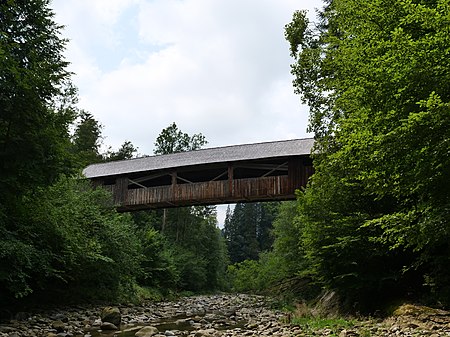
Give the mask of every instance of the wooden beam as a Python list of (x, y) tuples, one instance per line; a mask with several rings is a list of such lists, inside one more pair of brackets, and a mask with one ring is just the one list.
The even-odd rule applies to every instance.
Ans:
[(160, 173), (152, 175), (145, 176), (143, 177), (139, 177), (134, 179), (134, 182), (139, 182), (139, 183), (154, 179), (164, 176), (166, 176), (170, 174), (166, 172), (162, 173)]
[(211, 180), (211, 181), (215, 181), (228, 173), (228, 171), (224, 171), (224, 172), (220, 174)]
[(306, 186), (306, 181), (302, 181), (304, 180), (304, 173), (303, 175), (304, 169), (303, 162), (301, 158), (293, 158), (289, 160), (289, 165), (288, 163), (289, 168), (288, 172), (289, 184), (292, 190), (294, 191), (302, 186)]
[(143, 188), (147, 188), (147, 187), (137, 182), (130, 179), (128, 179), (129, 183), (129, 185), (130, 185), (134, 184)]
[(175, 177), (179, 180), (192, 184), (193, 182), (179, 176)]
[(265, 170), (270, 170), (276, 168), (277, 170), (281, 170), (286, 171), (288, 170), (287, 163), (287, 162), (284, 163), (280, 165), (272, 164), (246, 164), (236, 165), (233, 167), (238, 168), (256, 169)]
[(116, 182), (113, 191), (114, 202), (116, 205), (125, 206), (127, 205), (128, 197), (128, 178), (126, 177), (120, 177), (116, 179)]
[(173, 186), (177, 185), (177, 173), (178, 172), (174, 171), (170, 174), (171, 176), (171, 183)]
[(284, 166), (288, 164), (288, 162), (284, 162), (286, 163), (281, 164), (273, 169), (262, 176), (263, 177), (265, 177), (269, 175), (275, 171), (276, 171), (282, 166)]
[(234, 182), (233, 171), (234, 169), (232, 165), (230, 163), (228, 166), (228, 195), (231, 197), (235, 196), (234, 195)]

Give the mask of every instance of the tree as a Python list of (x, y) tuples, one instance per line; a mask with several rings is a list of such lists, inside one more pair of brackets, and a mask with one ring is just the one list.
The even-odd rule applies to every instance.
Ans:
[[(318, 276), (329, 285), (344, 289), (356, 280), (363, 291), (383, 290), (383, 280), (390, 279), (392, 285), (399, 285), (406, 280), (409, 288), (425, 283), (435, 288), (443, 299), (450, 300), (448, 263), (450, 254), (450, 198), (446, 191), (450, 175), (450, 157), (448, 142), (450, 135), (450, 74), (442, 69), (449, 69), (450, 38), (448, 20), (450, 8), (447, 1), (362, 2), (358, 0), (327, 0), (327, 6), (320, 12), (321, 22), (317, 28), (311, 28), (303, 12), (296, 12), (292, 22), (286, 26), (286, 36), (291, 45), (291, 54), (295, 60), (292, 70), (296, 90), (310, 107), (310, 128), (316, 135), (315, 174), (308, 189), (300, 199), (302, 204), (300, 218), (305, 227), (302, 239), (308, 251)], [(345, 295), (351, 295), (348, 287)], [(348, 266), (344, 261), (353, 261)]]
[(101, 189), (92, 190), (88, 182), (74, 176), (85, 158), (78, 157), (79, 152), (88, 151), (97, 159), (100, 127), (90, 114), (81, 112), (82, 123), (75, 130), (74, 144), (69, 134), (78, 115), (76, 107), (76, 91), (72, 86), (63, 53), (66, 41), (60, 37), (61, 27), (53, 21), (54, 13), (49, 9), (49, 0), (0, 0), (0, 248), (0, 306), (16, 303), (21, 297), (26, 302), (43, 298), (47, 301), (62, 296), (77, 300), (81, 298), (115, 298), (119, 295), (132, 292), (135, 278), (140, 272), (141, 249), (130, 216), (117, 214), (113, 208), (110, 195)]
[(79, 116), (79, 120), (76, 126), (73, 137), (74, 150), (79, 160), (80, 167), (83, 168), (90, 164), (97, 163), (102, 161), (102, 156), (100, 153), (100, 149), (102, 138), (101, 134), (102, 132), (102, 125), (95, 119), (93, 115), (81, 109)]
[(141, 249), (140, 242), (136, 234), (133, 222), (129, 214), (118, 214), (115, 210), (109, 194), (101, 189), (92, 190), (88, 181), (61, 176), (55, 184), (26, 194), (20, 212), (16, 212), (15, 220), (18, 224), (16, 231), (3, 232), (0, 241), (0, 290), (0, 297), (2, 305), (10, 304), (14, 298), (34, 298), (42, 293), (47, 301), (57, 297), (71, 300), (90, 299), (112, 299), (127, 292), (132, 293), (135, 279), (140, 274)]
[[(220, 231), (217, 227), (217, 219), (216, 208), (212, 206), (196, 206), (171, 209), (164, 209), (162, 213), (156, 212), (146, 214), (152, 219), (151, 228), (160, 228), (162, 237), (169, 243), (172, 252), (171, 256), (176, 270), (171, 271), (177, 288), (196, 291), (223, 287), (226, 262), (226, 251)], [(207, 143), (204, 136), (200, 134), (188, 135), (177, 128), (176, 124), (172, 123), (169, 127), (162, 130), (155, 143), (155, 154), (167, 154), (186, 151), (196, 150)], [(148, 252), (153, 251), (154, 244), (149, 246), (151, 241), (144, 243), (144, 250)], [(161, 260), (156, 253), (156, 260), (150, 259), (147, 253), (146, 259), (156, 263)], [(149, 233), (154, 238), (154, 229), (150, 229)], [(174, 267), (166, 263), (166, 268)]]
[(273, 240), (270, 234), (272, 228), (272, 224), (278, 211), (279, 203), (261, 203), (237, 203), (232, 213), (228, 207), (223, 231), (227, 244), (229, 256), (232, 263), (241, 262), (248, 259), (257, 260), (260, 252), (271, 249)]
[(135, 153), (139, 150), (130, 142), (132, 141), (125, 141), (121, 146), (117, 152), (116, 152), (109, 150), (104, 156), (104, 160), (107, 161), (111, 161), (122, 160), (131, 159), (134, 157), (134, 153)]
[(72, 169), (71, 158), (67, 155), (70, 151), (69, 133), (68, 129), (75, 116), (71, 107), (77, 97), (70, 81), (70, 74), (66, 68), (68, 64), (63, 57), (63, 52), (66, 41), (60, 37), (60, 26), (53, 21), (53, 14), (48, 6), (49, 0), (15, 1), (0, 1), (0, 173), (0, 204), (4, 205), (34, 186), (43, 185), (54, 181), (60, 173), (70, 173)]
[(259, 251), (259, 247), (256, 236), (257, 222), (255, 208), (255, 204), (247, 204), (239, 203), (235, 205), (231, 219), (225, 222), (224, 229), (225, 238), (227, 242), (228, 252), (232, 263), (241, 262), (248, 259), (253, 260), (257, 260)]
[(77, 158), (77, 162), (80, 168), (84, 168), (88, 165), (101, 162), (108, 161), (124, 160), (133, 158), (134, 154), (137, 150), (131, 142), (132, 141), (125, 141), (117, 151), (113, 151), (110, 146), (107, 152), (101, 153), (102, 139), (102, 131), (103, 127), (94, 117), (91, 113), (81, 110), (78, 114), (78, 119), (74, 133), (72, 137), (72, 141), (75, 155)]
[(201, 133), (190, 136), (178, 129), (177, 125), (174, 122), (166, 128), (162, 130), (160, 134), (157, 138), (155, 143), (155, 147), (154, 154), (165, 154), (196, 150), (207, 144), (205, 137)]
[(303, 247), (299, 242), (299, 240), (302, 236), (301, 230), (302, 226), (295, 221), (298, 214), (298, 204), (294, 201), (289, 201), (281, 203), (278, 215), (273, 223), (273, 233), (274, 237), (273, 250), (274, 254), (278, 256), (279, 263), (286, 267), (287, 277), (291, 277), (299, 273), (299, 271), (305, 272), (308, 268), (307, 261)]
[[(200, 149), (203, 145), (207, 144), (205, 137), (201, 133), (190, 136), (186, 133), (180, 131), (174, 122), (166, 128), (162, 130), (160, 134), (157, 138), (155, 143), (155, 147), (154, 154), (168, 154), (180, 152), (183, 152)], [(166, 228), (167, 216), (167, 209), (164, 210), (163, 222), (161, 230), (164, 232)], [(177, 237), (178, 239), (178, 232), (180, 226), (176, 225)], [(185, 212), (189, 212), (189, 210), (185, 208)]]

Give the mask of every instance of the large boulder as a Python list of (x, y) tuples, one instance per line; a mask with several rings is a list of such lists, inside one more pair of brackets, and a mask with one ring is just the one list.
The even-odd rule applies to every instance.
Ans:
[(121, 313), (118, 307), (106, 307), (102, 310), (101, 315), (101, 320), (103, 323), (106, 322), (111, 323), (119, 327), (121, 322)]

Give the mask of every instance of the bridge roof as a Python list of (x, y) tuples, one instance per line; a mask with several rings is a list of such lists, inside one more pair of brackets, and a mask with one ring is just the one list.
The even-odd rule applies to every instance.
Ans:
[(314, 141), (311, 137), (303, 139), (298, 139), (248, 144), (221, 147), (201, 149), (193, 151), (144, 157), (127, 160), (109, 162), (90, 165), (84, 169), (83, 174), (88, 178), (97, 178), (109, 176), (121, 175), (138, 172), (152, 171), (190, 166), (210, 164), (274, 158), (306, 155), (310, 154)]

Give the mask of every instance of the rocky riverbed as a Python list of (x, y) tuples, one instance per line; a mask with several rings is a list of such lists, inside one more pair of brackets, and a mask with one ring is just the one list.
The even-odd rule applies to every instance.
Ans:
[(432, 337), (450, 336), (450, 312), (425, 307), (405, 305), (399, 308), (393, 316), (386, 319), (353, 319), (344, 327), (323, 326), (314, 328), (309, 324), (292, 324), (290, 314), (271, 309), (271, 301), (266, 297), (247, 295), (227, 295), (200, 296), (185, 298), (172, 302), (148, 303), (144, 305), (121, 306), (110, 309), (113, 313), (109, 322), (104, 318), (102, 323), (101, 315), (105, 308), (101, 307), (76, 307), (36, 313), (18, 313), (13, 319), (0, 323), (0, 337), (110, 337), (114, 336), (159, 337), (181, 336), (188, 337), (227, 337), (250, 336), (336, 336), (341, 337), (394, 336), (428, 336)]

